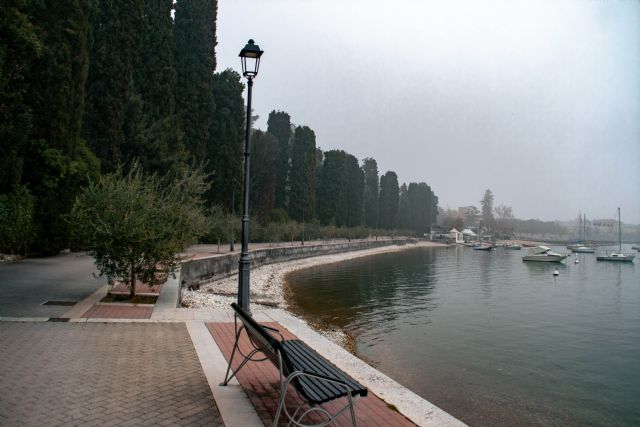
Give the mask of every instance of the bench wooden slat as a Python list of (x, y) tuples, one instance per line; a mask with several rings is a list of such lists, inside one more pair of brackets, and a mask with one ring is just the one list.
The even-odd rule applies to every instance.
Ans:
[[(337, 368), (326, 364), (319, 354), (301, 342), (292, 342), (287, 344), (287, 355), (296, 359), (294, 363), (297, 370), (301, 370), (305, 372), (315, 373), (337, 380), (347, 383), (352, 388), (346, 377), (338, 374)], [(322, 396), (318, 400), (324, 400), (327, 396), (337, 396), (335, 395), (346, 396), (345, 390), (337, 385), (308, 378), (301, 378), (301, 382), (306, 386), (305, 388), (310, 389)]]
[[(359, 395), (363, 397), (367, 395), (367, 389), (352, 379), (338, 368), (325, 359), (313, 349), (303, 342), (299, 340), (288, 340), (281, 343), (283, 349), (285, 353), (291, 369), (316, 374), (345, 383), (349, 389), (352, 396)], [(299, 377), (300, 392), (306, 395), (307, 398), (315, 403), (324, 403), (339, 397), (347, 396), (347, 392), (343, 387), (323, 381), (309, 377)]]

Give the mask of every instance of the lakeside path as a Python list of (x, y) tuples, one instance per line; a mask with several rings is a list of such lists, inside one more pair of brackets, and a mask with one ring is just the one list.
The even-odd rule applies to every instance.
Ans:
[[(160, 290), (150, 318), (132, 318), (130, 310), (140, 308), (132, 304), (104, 304), (99, 302), (107, 292), (106, 284), (57, 318), (0, 317), (0, 384), (6, 395), (0, 401), (0, 425), (86, 424), (115, 425), (238, 425), (250, 427), (271, 424), (279, 391), (263, 384), (278, 384), (278, 376), (271, 366), (256, 365), (240, 374), (242, 385), (234, 378), (226, 388), (218, 385), (225, 374), (233, 341), (233, 313), (229, 306), (197, 309), (175, 307), (180, 290), (179, 279), (170, 277)], [(274, 323), (281, 331), (297, 336), (334, 364), (368, 388), (371, 394), (357, 404), (358, 425), (464, 426), (461, 422), (360, 360), (283, 310), (252, 304), (254, 318), (260, 322)], [(286, 271), (313, 265), (423, 246), (409, 245), (306, 259), (289, 266)], [(108, 315), (87, 315), (96, 307), (111, 306), (113, 312)], [(132, 394), (143, 400), (129, 399)], [(283, 280), (284, 269), (278, 277)]]
[[(252, 305), (263, 306), (263, 308), (276, 306), (288, 312), (289, 308), (284, 293), (284, 289), (286, 282), (286, 276), (291, 272), (320, 265), (336, 263), (358, 258), (393, 252), (408, 250), (423, 247), (445, 247), (449, 245), (427, 241), (421, 241), (414, 244), (384, 246), (372, 249), (344, 252), (336, 254), (318, 256), (264, 265), (251, 269), (251, 291)], [(182, 289), (182, 305), (191, 308), (228, 308), (232, 302), (237, 301), (238, 273), (203, 285), (197, 290)]]

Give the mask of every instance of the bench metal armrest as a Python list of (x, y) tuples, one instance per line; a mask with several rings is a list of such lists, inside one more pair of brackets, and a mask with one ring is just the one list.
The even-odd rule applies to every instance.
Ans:
[(276, 333), (281, 339), (281, 341), (285, 341), (284, 337), (283, 336), (278, 329), (274, 328), (261, 324), (260, 325), (261, 327), (265, 329)]

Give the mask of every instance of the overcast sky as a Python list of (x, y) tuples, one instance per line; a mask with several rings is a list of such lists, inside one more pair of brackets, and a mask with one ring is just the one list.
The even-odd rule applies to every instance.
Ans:
[(624, 222), (640, 224), (640, 0), (469, 1), (371, 0), (218, 0), (218, 71), (230, 67), (240, 71), (239, 51), (251, 37), (265, 51), (253, 93), (253, 110), (261, 117), (256, 126), (265, 129), (270, 110), (286, 110), (296, 125), (307, 125), (315, 131), (318, 146), (324, 150), (342, 149), (360, 158), (375, 157), (381, 175), (391, 169), (398, 174), (400, 182), (427, 182), (438, 196), (442, 207), (478, 205), (486, 188), (493, 190), (496, 204), (511, 205), (517, 218), (573, 219), (582, 211), (590, 218), (614, 218), (620, 206)]

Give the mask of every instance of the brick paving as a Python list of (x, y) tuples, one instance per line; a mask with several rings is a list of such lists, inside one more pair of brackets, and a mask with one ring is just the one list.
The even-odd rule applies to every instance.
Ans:
[(112, 319), (150, 319), (153, 311), (153, 306), (129, 306), (110, 303), (111, 304), (97, 304), (88, 309), (81, 317), (84, 318)]
[[(277, 407), (279, 392), (279, 383), (278, 370), (268, 361), (262, 362), (249, 362), (237, 375), (239, 381), (265, 425), (270, 426), (273, 421)], [(358, 425), (365, 426), (415, 426), (412, 422), (399, 413), (390, 408), (386, 403), (369, 391), (368, 397), (359, 399), (355, 404), (355, 409)], [(207, 327), (228, 362), (233, 347), (235, 336), (234, 323), (206, 323)], [(288, 408), (297, 408), (301, 401), (290, 386), (286, 400)], [(280, 330), (285, 339), (297, 338), (278, 323), (264, 323)], [(343, 426), (352, 426), (348, 411), (338, 418), (336, 425)], [(245, 334), (243, 332), (240, 349), (246, 355), (252, 348)], [(333, 402), (325, 405), (330, 411), (343, 405), (340, 398), (339, 403)], [(288, 421), (283, 414), (280, 418), (279, 425), (286, 426)], [(234, 360), (234, 368), (238, 366), (242, 359), (236, 356)], [(315, 419), (316, 423), (320, 421), (319, 417)]]
[(116, 323), (0, 322), (0, 425), (17, 425), (38, 426), (47, 425), (154, 426), (159, 425), (220, 426), (222, 422), (185, 325), (181, 323)]

